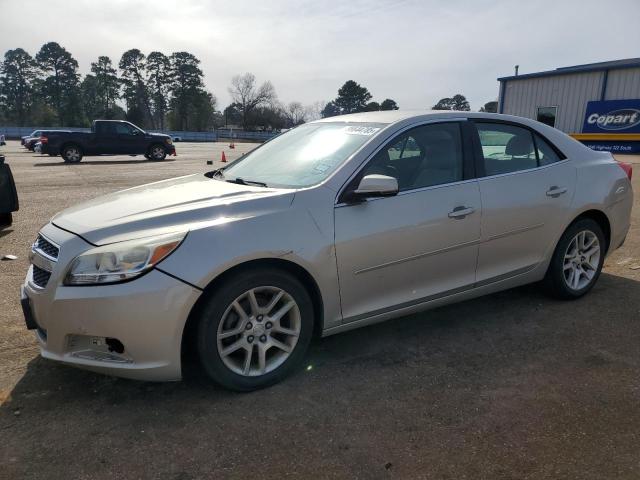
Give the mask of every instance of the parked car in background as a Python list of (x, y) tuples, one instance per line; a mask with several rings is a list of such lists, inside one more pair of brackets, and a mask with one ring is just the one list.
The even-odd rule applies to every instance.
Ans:
[(176, 142), (180, 142), (182, 141), (182, 137), (178, 136), (173, 136), (173, 141)]
[(80, 162), (84, 156), (107, 155), (144, 155), (148, 160), (161, 161), (168, 155), (177, 155), (172, 140), (168, 135), (146, 132), (129, 122), (116, 120), (95, 120), (92, 124), (91, 132), (48, 132), (40, 138), (42, 145), (42, 153), (52, 155), (61, 155), (65, 162), (72, 163)]
[(35, 151), (35, 147), (37, 143), (41, 141), (42, 136), (54, 133), (71, 133), (71, 130), (42, 130), (36, 132), (40, 132), (38, 136), (34, 136), (28, 137), (24, 139), (24, 147), (31, 151)]
[(25, 145), (26, 140), (29, 138), (31, 138), (40, 137), (41, 133), (40, 129), (35, 131), (34, 130), (31, 134), (24, 136), (21, 137), (21, 145)]
[(593, 151), (556, 129), (528, 119), (487, 113), (386, 111), (332, 117), (301, 125), (279, 136), (226, 167), (211, 172), (172, 179), (107, 195), (58, 213), (40, 232), (33, 246), (30, 266), (21, 293), (28, 328), (35, 330), (43, 357), (100, 372), (146, 380), (173, 380), (181, 377), (181, 352), (194, 348), (211, 379), (231, 389), (251, 390), (275, 383), (301, 364), (313, 334), (328, 335), (540, 280), (555, 297), (574, 300), (588, 293), (598, 279), (605, 257), (624, 243), (629, 227), (633, 197), (630, 165), (621, 165), (608, 153)]

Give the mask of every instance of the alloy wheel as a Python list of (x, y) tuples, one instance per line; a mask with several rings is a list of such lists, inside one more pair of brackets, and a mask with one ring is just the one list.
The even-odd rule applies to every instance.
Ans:
[(154, 147), (152, 150), (152, 156), (154, 159), (158, 159), (158, 160), (163, 158), (165, 154), (164, 149), (161, 147)]
[(65, 153), (65, 156), (68, 161), (72, 162), (76, 162), (80, 160), (80, 153), (78, 149), (74, 147), (70, 148), (68, 148)]
[(589, 285), (597, 273), (600, 260), (601, 252), (600, 243), (595, 233), (589, 230), (583, 230), (575, 235), (571, 241), (570, 241), (564, 256), (563, 269), (564, 279), (568, 287), (573, 290), (580, 290)]
[(270, 286), (263, 286), (250, 289), (238, 297), (227, 307), (219, 324), (217, 332), (217, 350), (225, 366), (235, 373), (244, 376), (260, 376), (275, 370), (287, 360), (298, 342), (301, 329), (301, 320), (300, 309), (292, 296), (281, 288)]

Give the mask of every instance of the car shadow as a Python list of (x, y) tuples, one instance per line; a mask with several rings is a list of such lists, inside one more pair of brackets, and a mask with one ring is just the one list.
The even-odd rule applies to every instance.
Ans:
[[(556, 300), (547, 296), (538, 284), (524, 286), (452, 305), (446, 306), (335, 335), (313, 340), (303, 369), (280, 385), (294, 386), (298, 382), (312, 382), (317, 370), (327, 370), (323, 377), (337, 382), (345, 371), (363, 364), (382, 366), (392, 364), (400, 366), (415, 355), (414, 348), (418, 344), (423, 349), (452, 354), (442, 365), (456, 361), (456, 350), (473, 348), (471, 341), (492, 341), (508, 332), (523, 337), (539, 335), (537, 328), (553, 330), (556, 326), (565, 326), (580, 313), (589, 318), (589, 322), (599, 327), (603, 321), (610, 327), (610, 317), (617, 311), (622, 313), (640, 310), (640, 281), (603, 273), (598, 284), (591, 293), (579, 300), (567, 301)], [(107, 388), (122, 401), (151, 390), (165, 394), (187, 394), (191, 392), (206, 392), (224, 398), (234, 394), (212, 384), (198, 366), (195, 355), (189, 354), (185, 360), (185, 377), (182, 382), (168, 383), (154, 383), (121, 379), (88, 372), (45, 360), (37, 356), (29, 362), (25, 374), (11, 392), (11, 399), (0, 408), (12, 408), (12, 403), (21, 397), (23, 392), (50, 388), (55, 390), (62, 385), (77, 398), (91, 397), (95, 388)]]
[(158, 164), (177, 161), (175, 158), (167, 158), (162, 161), (154, 161), (145, 159), (129, 160), (103, 160), (83, 161), (76, 163), (68, 163), (63, 161), (59, 162), (47, 162), (33, 163), (35, 167), (64, 166), (98, 165), (124, 165), (129, 164), (152, 163), (158, 163)]

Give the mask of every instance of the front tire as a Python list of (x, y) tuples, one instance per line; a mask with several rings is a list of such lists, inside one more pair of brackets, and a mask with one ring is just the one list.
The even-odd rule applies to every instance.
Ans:
[(282, 380), (301, 364), (312, 336), (314, 320), (314, 311), (311, 299), (304, 286), (292, 275), (278, 269), (259, 269), (226, 279), (222, 286), (210, 295), (200, 312), (197, 343), (201, 363), (212, 380), (229, 389), (239, 391), (250, 391), (266, 387)]
[(78, 163), (82, 160), (83, 154), (81, 149), (77, 145), (68, 145), (63, 148), (61, 155), (66, 163)]
[(148, 153), (149, 157), (150, 160), (155, 161), (163, 161), (166, 157), (166, 152), (165, 148), (161, 145), (157, 144), (150, 146)]
[(576, 299), (582, 297), (591, 290), (600, 276), (606, 251), (606, 240), (601, 227), (594, 219), (584, 218), (572, 224), (564, 233), (557, 245), (544, 280), (545, 287), (550, 294), (561, 299)]

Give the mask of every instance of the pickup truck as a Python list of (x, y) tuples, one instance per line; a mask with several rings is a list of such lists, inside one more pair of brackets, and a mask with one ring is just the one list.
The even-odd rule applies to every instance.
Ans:
[(155, 161), (163, 161), (167, 155), (176, 155), (175, 147), (170, 136), (161, 134), (149, 133), (126, 121), (114, 120), (95, 120), (92, 125), (91, 132), (71, 132), (67, 133), (55, 132), (47, 133), (40, 137), (42, 154), (61, 155), (65, 162), (70, 163), (80, 162), (84, 156), (111, 155), (144, 155), (147, 159)]

